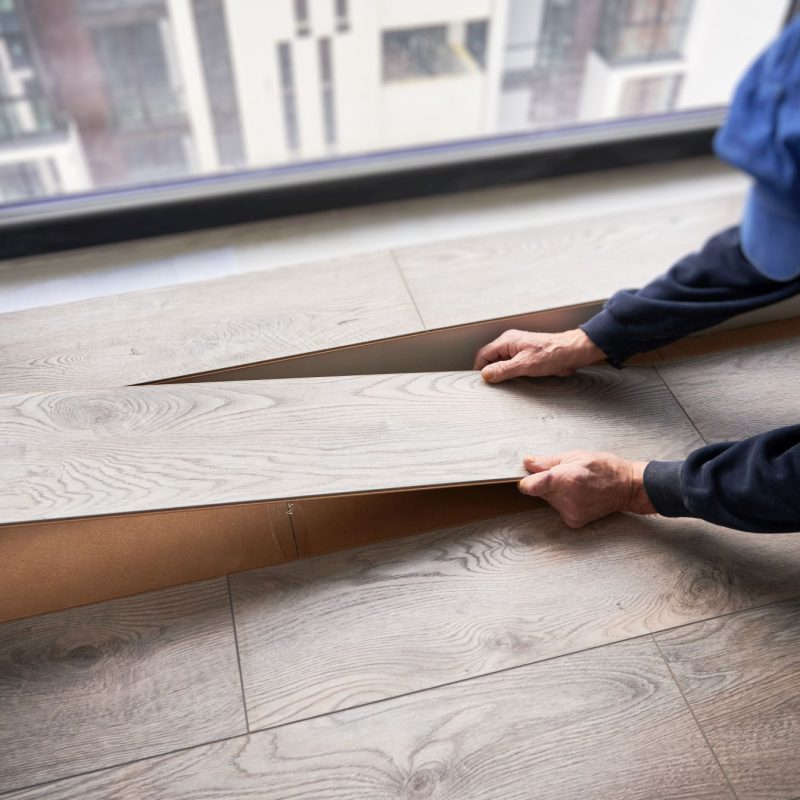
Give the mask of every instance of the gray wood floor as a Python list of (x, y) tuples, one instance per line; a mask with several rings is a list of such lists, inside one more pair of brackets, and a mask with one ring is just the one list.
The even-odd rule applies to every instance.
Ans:
[(745, 438), (773, 428), (800, 423), (800, 338), (712, 354), (667, 365), (658, 365), (658, 370), (674, 395), (690, 417), (701, 434), (710, 442)]
[(755, 798), (796, 797), (800, 778), (793, 755), (800, 744), (796, 672), (800, 609), (800, 538), (740, 534), (698, 522), (616, 516), (579, 531), (568, 530), (548, 508), (231, 576), (229, 597), (224, 581), (212, 581), (0, 625), (0, 787), (15, 798), (349, 798)]
[(630, 458), (681, 458), (702, 441), (654, 369), (597, 367), (581, 371), (569, 379), (526, 380), (497, 386), (486, 385), (478, 372), (428, 373), (133, 387), (111, 390), (0, 396), (0, 524), (232, 503), (429, 486), (517, 479), (524, 475), (523, 453), (544, 454), (575, 448), (615, 451)]

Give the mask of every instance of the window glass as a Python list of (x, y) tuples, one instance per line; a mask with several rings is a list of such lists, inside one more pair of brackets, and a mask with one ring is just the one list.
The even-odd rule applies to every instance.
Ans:
[(745, 67), (779, 30), (788, 7), (786, 0), (759, 0), (756, 14), (752, 0), (463, 0), (39, 0), (0, 0), (0, 204), (254, 169), (303, 168), (305, 164), (503, 136), (516, 132), (557, 130), (723, 106)]

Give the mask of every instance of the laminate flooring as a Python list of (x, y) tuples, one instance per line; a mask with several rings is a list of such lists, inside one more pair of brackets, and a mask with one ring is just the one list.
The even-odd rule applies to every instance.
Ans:
[(0, 791), (49, 780), (246, 732), (234, 636), (226, 580), (218, 579), (0, 624)]
[(0, 384), (6, 392), (116, 387), (148, 382), (416, 332), (422, 327), (419, 316), (390, 253), (385, 252), (300, 267), (288, 267), (0, 315)]
[(397, 260), (426, 327), (430, 329), (606, 299), (617, 289), (642, 286), (671, 266), (676, 260), (699, 249), (710, 235), (737, 223), (742, 209), (739, 195), (631, 213), (617, 214), (514, 231), (396, 250)]
[(659, 365), (658, 370), (701, 434), (709, 441), (741, 439), (781, 426), (800, 423), (800, 338), (796, 338), (702, 356), (666, 365)]
[(630, 458), (680, 458), (702, 441), (653, 368), (585, 369), (567, 379), (522, 380), (496, 386), (485, 384), (478, 372), (429, 373), (139, 387), (111, 390), (0, 396), (0, 524), (257, 501), (518, 479), (525, 474), (521, 459), (525, 453), (544, 454), (576, 448), (613, 451)]

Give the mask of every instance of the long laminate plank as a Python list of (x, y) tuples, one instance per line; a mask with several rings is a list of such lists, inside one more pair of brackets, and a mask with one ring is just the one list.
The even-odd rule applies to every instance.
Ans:
[(244, 733), (246, 729), (226, 580), (215, 580), (70, 610), (0, 625), (0, 792)]
[(421, 331), (421, 321), (390, 253), (383, 252), (336, 261), (270, 270), (0, 315), (0, 385), (5, 392), (114, 387), (143, 383)]
[(653, 643), (645, 638), (381, 703), (62, 782), (12, 795), (15, 800), (112, 797), (132, 800), (257, 797), (262, 800), (327, 798), (385, 800), (392, 798), (438, 798), (442, 800), (512, 800), (580, 798), (603, 800), (675, 800), (733, 800), (725, 781)]
[(601, 366), (566, 379), (524, 380), (497, 386), (486, 385), (477, 372), (429, 373), (142, 387), (111, 390), (0, 396), (0, 524), (185, 507), (513, 479), (523, 476), (523, 453), (549, 453), (571, 448), (607, 449), (635, 458), (679, 458), (698, 444), (700, 439), (655, 372), (647, 367), (618, 372)]
[(733, 533), (700, 521), (615, 516), (581, 531), (569, 531), (550, 508), (522, 514), (230, 576), (250, 729), (272, 726), (543, 659), (800, 594), (800, 537), (789, 535), (762, 538)]
[(795, 600), (749, 611), (658, 635), (657, 641), (708, 739), (740, 800), (789, 800), (800, 796), (800, 662), (800, 601)]
[(709, 236), (737, 222), (741, 209), (741, 197), (737, 195), (705, 201), (593, 218), (397, 250), (398, 261), (427, 329), (603, 300), (619, 288), (642, 286), (686, 254), (697, 250)]
[(740, 439), (780, 426), (800, 423), (800, 336), (784, 341), (778, 341), (732, 351), (716, 353), (671, 364), (658, 366), (658, 370), (701, 434), (709, 441)]

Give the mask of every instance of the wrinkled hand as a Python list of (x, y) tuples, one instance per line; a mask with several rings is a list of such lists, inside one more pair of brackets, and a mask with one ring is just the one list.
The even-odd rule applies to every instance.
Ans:
[(477, 352), (473, 369), (480, 369), (485, 380), (490, 383), (496, 383), (518, 377), (569, 376), (579, 368), (596, 362), (604, 358), (604, 354), (581, 329), (559, 333), (540, 333), (509, 330)]
[(525, 456), (524, 465), (532, 474), (522, 479), (518, 485), (522, 493), (543, 499), (558, 511), (567, 526), (577, 528), (618, 511), (627, 511), (639, 514), (652, 514), (656, 512), (644, 488), (643, 475), (647, 462), (631, 462), (608, 453), (573, 451), (555, 456)]

